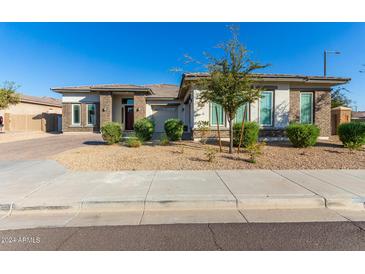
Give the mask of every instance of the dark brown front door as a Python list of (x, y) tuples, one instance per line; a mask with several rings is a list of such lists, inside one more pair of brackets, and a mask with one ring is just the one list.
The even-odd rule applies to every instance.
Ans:
[(125, 106), (125, 130), (133, 130), (134, 120), (134, 107), (132, 106)]

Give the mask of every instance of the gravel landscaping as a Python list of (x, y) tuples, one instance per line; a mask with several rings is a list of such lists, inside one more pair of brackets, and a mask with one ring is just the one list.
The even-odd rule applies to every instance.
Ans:
[(255, 164), (249, 162), (249, 154), (245, 152), (239, 154), (235, 153), (231, 155), (227, 153), (227, 147), (224, 147), (224, 153), (216, 153), (214, 162), (208, 162), (207, 152), (210, 148), (218, 150), (220, 148), (216, 145), (203, 145), (199, 142), (187, 141), (177, 142), (167, 146), (163, 146), (156, 144), (146, 144), (138, 148), (131, 148), (121, 145), (106, 145), (101, 142), (90, 142), (89, 146), (81, 147), (63, 152), (52, 157), (68, 168), (74, 170), (93, 170), (104, 171), (109, 170), (113, 171), (122, 170), (201, 170), (224, 169), (356, 169), (365, 168), (365, 149), (358, 151), (351, 151), (342, 147), (341, 143), (335, 139), (325, 141), (319, 141), (315, 147), (308, 148), (304, 149), (300, 148), (295, 148), (288, 142), (275, 142), (267, 143), (262, 149), (262, 154), (258, 156)]

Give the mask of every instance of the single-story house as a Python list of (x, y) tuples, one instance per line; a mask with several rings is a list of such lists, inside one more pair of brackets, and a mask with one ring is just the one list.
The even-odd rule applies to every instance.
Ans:
[(352, 121), (354, 121), (365, 122), (365, 111), (353, 111), (352, 114), (352, 118), (351, 116)]
[(10, 105), (9, 107), (0, 111), (0, 116), (2, 116), (4, 120), (4, 127), (5, 131), (57, 131), (61, 121), (62, 107), (62, 101), (59, 99), (48, 97), (42, 97), (20, 94), (20, 102), (14, 105)]
[[(54, 92), (62, 93), (63, 119), (63, 132), (78, 131), (100, 131), (100, 126), (107, 122), (113, 121), (121, 123), (123, 131), (133, 131), (133, 123), (139, 119), (146, 117), (153, 119), (156, 125), (155, 132), (159, 134), (164, 132), (164, 121), (170, 118), (180, 118), (184, 124), (184, 138), (198, 139), (200, 135), (198, 126), (200, 121), (208, 121), (211, 128), (211, 138), (216, 136), (217, 122), (220, 126), (222, 137), (228, 137), (228, 121), (222, 108), (211, 103), (201, 106), (198, 99), (200, 91), (196, 84), (198, 79), (208, 77), (209, 73), (184, 73), (180, 85), (159, 84), (149, 85), (136, 85), (116, 84), (51, 88)], [(262, 98), (247, 106), (247, 108), (241, 107), (236, 116), (237, 123), (242, 120), (244, 108), (247, 112), (246, 116), (248, 121), (257, 121), (261, 127), (261, 136), (268, 137), (280, 137), (284, 135), (284, 130), (291, 121), (316, 124), (320, 129), (320, 136), (327, 138), (331, 135), (331, 100), (330, 93), (333, 86), (341, 85), (349, 82), (351, 78), (274, 74), (252, 74), (253, 82), (262, 88)], [(218, 115), (212, 111), (218, 109)]]

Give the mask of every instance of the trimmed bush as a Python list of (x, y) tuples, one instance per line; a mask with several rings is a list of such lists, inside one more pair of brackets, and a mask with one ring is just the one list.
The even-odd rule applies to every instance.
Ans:
[(352, 149), (358, 149), (362, 147), (362, 145), (365, 145), (365, 123), (361, 122), (352, 122), (348, 123), (340, 124), (337, 131), (338, 131), (339, 138), (345, 147)]
[(145, 118), (138, 120), (134, 125), (134, 130), (137, 137), (142, 141), (147, 141), (151, 140), (152, 136), (152, 135), (154, 132), (155, 126), (154, 121), (151, 120), (147, 118)]
[[(244, 127), (242, 139), (242, 147), (248, 147), (253, 145), (257, 143), (258, 142), (259, 132), (259, 127), (258, 123), (254, 122), (244, 122)], [(241, 123), (235, 123), (233, 126), (233, 142), (234, 146), (238, 146), (239, 144), (240, 139)]]
[(315, 125), (308, 124), (304, 124), (292, 123), (286, 129), (287, 136), (294, 147), (303, 147), (301, 148), (309, 147), (315, 145), (320, 132), (319, 128)]
[(183, 132), (183, 128), (184, 126), (182, 121), (178, 119), (169, 119), (165, 121), (164, 126), (165, 131), (167, 136), (170, 141), (176, 141), (181, 140)]
[(105, 142), (110, 145), (112, 144), (119, 143), (122, 135), (121, 124), (114, 122), (110, 122), (105, 124), (101, 127), (101, 129), (102, 137)]
[(126, 138), (125, 145), (126, 143), (126, 146), (134, 148), (140, 147), (142, 144), (139, 138), (134, 136), (133, 136)]

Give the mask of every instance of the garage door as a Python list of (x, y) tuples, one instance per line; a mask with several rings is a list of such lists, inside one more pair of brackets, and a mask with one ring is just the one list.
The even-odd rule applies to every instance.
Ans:
[(173, 118), (177, 118), (178, 116), (177, 106), (152, 106), (152, 113), (153, 111), (152, 117), (155, 122), (155, 132), (158, 133), (163, 133), (164, 131), (164, 122), (168, 119)]

